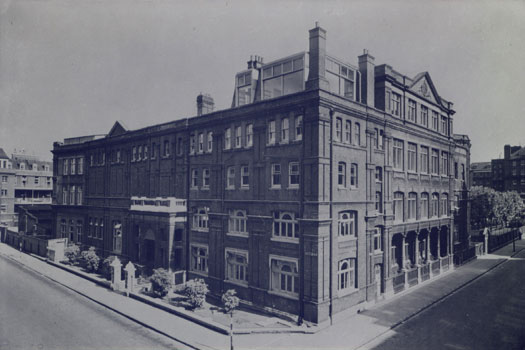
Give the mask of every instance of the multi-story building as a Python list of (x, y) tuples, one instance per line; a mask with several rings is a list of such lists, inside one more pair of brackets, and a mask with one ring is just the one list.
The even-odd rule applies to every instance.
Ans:
[(17, 217), (14, 206), (15, 202), (14, 198), (15, 190), (16, 174), (15, 169), (13, 169), (11, 160), (3, 149), (0, 147), (0, 225), (15, 227), (17, 223)]
[(16, 152), (12, 154), (11, 160), (16, 173), (16, 178), (14, 195), (16, 205), (25, 205), (52, 204), (53, 181), (52, 162), (39, 159), (37, 156), (27, 154), (24, 152)]
[(478, 162), (476, 163), (472, 163), (470, 169), (471, 178), (471, 182), (472, 186), (478, 186), (491, 187), (493, 186), (492, 182), (493, 180), (492, 167), (491, 162)]
[(467, 215), (451, 215), (456, 207), (467, 211), (468, 185), (465, 170), (469, 168), (470, 143), (467, 137), (453, 134), (453, 105), (439, 95), (428, 72), (409, 78), (385, 64), (376, 66), (373, 57), (366, 50), (355, 65), (326, 52), (326, 31), (317, 26), (309, 31), (310, 50), (265, 63), (258, 55), (251, 58), (246, 69), (236, 74), (232, 108), (213, 112), (212, 98), (201, 94), (197, 99), (198, 116), (129, 131), (118, 121), (108, 134), (69, 139), (54, 144), (54, 173), (57, 179), (54, 201), (57, 235), (97, 248), (105, 255), (119, 255), (145, 265), (188, 271), (189, 277), (204, 277), (215, 294), (234, 287), (242, 299), (256, 307), (262, 307), (297, 315), (309, 321), (322, 322), (347, 309), (357, 310), (366, 304), (427, 280), (451, 267), (454, 240), (464, 239), (465, 233), (452, 234), (462, 225), (453, 221)]
[(504, 159), (494, 159), (491, 161), (492, 173), (492, 187), (498, 191), (515, 191), (519, 193), (523, 199), (525, 196), (525, 147), (519, 146), (504, 145)]

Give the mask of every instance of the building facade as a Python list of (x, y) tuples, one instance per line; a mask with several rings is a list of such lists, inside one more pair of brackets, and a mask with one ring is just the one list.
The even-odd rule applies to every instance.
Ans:
[(204, 277), (215, 294), (234, 287), (242, 299), (253, 306), (296, 315), (308, 321), (323, 322), (348, 309), (358, 310), (365, 305), (425, 281), (451, 268), (456, 242), (466, 236), (453, 213), (457, 209), (468, 211), (468, 174), (455, 176), (454, 169), (469, 169), (470, 143), (467, 137), (453, 135), (453, 105), (439, 95), (428, 73), (422, 73), (413, 78), (402, 75), (386, 64), (376, 66), (374, 58), (366, 50), (355, 65), (329, 55), (326, 50), (326, 30), (316, 27), (309, 31), (309, 50), (266, 63), (259, 56), (251, 57), (246, 69), (236, 74), (232, 108), (213, 112), (213, 98), (202, 94), (197, 99), (198, 116), (129, 131), (118, 121), (108, 134), (67, 139), (54, 144), (54, 173), (57, 179), (54, 203), (57, 236), (97, 248), (105, 255), (118, 255), (147, 266), (187, 272), (190, 278)]
[(471, 182), (472, 186), (480, 186), (493, 188), (493, 183), (492, 185), (493, 180), (492, 167), (491, 162), (478, 162), (471, 164)]
[(4, 150), (0, 147), (0, 225), (15, 227), (17, 218), (14, 206), (15, 202), (14, 197), (15, 192), (16, 174), (15, 169), (13, 169), (11, 160)]

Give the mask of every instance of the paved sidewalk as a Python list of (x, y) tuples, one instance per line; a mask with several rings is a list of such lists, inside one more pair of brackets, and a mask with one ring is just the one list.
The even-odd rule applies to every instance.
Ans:
[[(516, 241), (516, 253), (513, 253), (511, 244), (454, 270), (433, 281), (411, 289), (356, 315), (340, 320), (332, 326), (313, 334), (262, 334), (234, 335), (235, 349), (295, 349), (316, 348), (333, 349), (356, 349), (364, 345), (422, 311), (447, 297), (460, 288), (476, 279), (525, 248), (525, 241)], [(229, 349), (229, 337), (153, 307), (110, 291), (91, 282), (49, 264), (35, 257), (22, 253), (0, 242), (0, 254), (5, 255), (35, 271), (139, 323), (166, 335), (193, 348), (204, 349)]]

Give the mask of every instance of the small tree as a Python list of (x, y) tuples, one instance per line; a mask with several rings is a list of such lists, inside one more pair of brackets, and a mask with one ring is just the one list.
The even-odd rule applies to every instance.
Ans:
[(201, 307), (205, 303), (206, 296), (209, 290), (207, 285), (203, 279), (194, 279), (187, 282), (185, 286), (184, 293), (187, 297), (190, 304), (192, 308), (196, 309)]
[(230, 313), (239, 306), (239, 299), (236, 295), (236, 291), (233, 289), (229, 289), (231, 290), (228, 290), (223, 294), (221, 299), (226, 313)]
[(97, 271), (99, 267), (100, 259), (96, 252), (96, 248), (92, 246), (87, 251), (83, 251), (82, 253), (82, 257), (86, 262), (86, 267), (88, 271), (93, 272)]
[(67, 246), (64, 251), (64, 254), (68, 260), (72, 265), (76, 264), (80, 255), (80, 249), (78, 245), (73, 243)]
[(159, 297), (163, 297), (167, 295), (172, 286), (173, 278), (171, 274), (166, 270), (162, 268), (158, 268), (160, 269), (155, 269), (153, 274), (150, 278), (152, 285), (152, 289), (154, 294)]

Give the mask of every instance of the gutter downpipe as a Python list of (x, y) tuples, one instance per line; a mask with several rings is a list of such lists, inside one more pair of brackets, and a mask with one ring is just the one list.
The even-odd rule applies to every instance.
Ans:
[(330, 178), (329, 185), (330, 183), (329, 190), (330, 188), (329, 199), (330, 203), (329, 208), (330, 221), (329, 240), (329, 246), (330, 250), (329, 255), (329, 298), (330, 302), (329, 305), (329, 309), (330, 325), (333, 325), (333, 250), (334, 252), (333, 243), (333, 189), (333, 127), (333, 116), (334, 112), (331, 108), (329, 113), (330, 119), (330, 131), (329, 140), (330, 144), (329, 153), (330, 151), (329, 166), (330, 167), (329, 174)]

